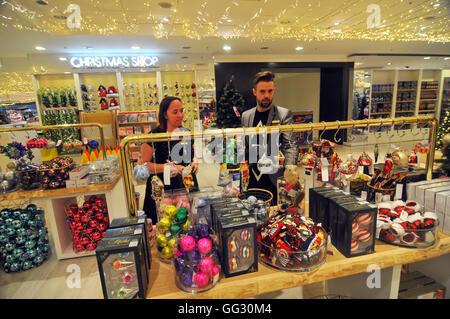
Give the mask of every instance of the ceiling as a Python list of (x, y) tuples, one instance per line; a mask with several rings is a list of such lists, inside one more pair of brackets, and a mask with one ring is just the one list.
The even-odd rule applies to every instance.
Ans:
[[(268, 61), (293, 60), (304, 61), (331, 60), (354, 60), (353, 54), (398, 54), (441, 55), (440, 59), (450, 54), (449, 2), (445, 0), (382, 0), (378, 1), (366, 0), (197, 0), (112, 0), (108, 1), (94, 0), (50, 0), (30, 1), (2, 0), (0, 4), (0, 57), (4, 66), (9, 59), (19, 58), (31, 60), (44, 56), (94, 55), (119, 53), (128, 54), (151, 54), (166, 58), (165, 63), (198, 63), (218, 61)], [(69, 28), (66, 21), (75, 22), (71, 16), (74, 12), (65, 12), (71, 2), (80, 6), (80, 28)], [(231, 45), (231, 51), (223, 51), (223, 44)], [(46, 51), (36, 51), (35, 46), (44, 46)], [(376, 9), (379, 9), (379, 20), (375, 19)], [(294, 49), (299, 46), (304, 47), (300, 52)], [(131, 46), (139, 46), (139, 50), (132, 50)]]

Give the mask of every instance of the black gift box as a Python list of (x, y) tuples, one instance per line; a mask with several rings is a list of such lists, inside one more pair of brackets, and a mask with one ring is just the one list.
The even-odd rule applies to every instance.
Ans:
[(253, 217), (248, 217), (243, 216), (239, 217), (219, 218), (219, 245), (221, 252), (221, 257), (222, 267), (225, 277), (230, 277), (258, 271), (257, 233), (256, 228), (256, 219)]
[(310, 206), (309, 217), (316, 223), (321, 223), (323, 228), (329, 233), (329, 216), (328, 212), (329, 208), (328, 201), (328, 196), (337, 196), (335, 195), (345, 196), (344, 192), (334, 187), (322, 187), (310, 189), (310, 196), (309, 200)]
[(143, 235), (131, 235), (133, 236), (119, 237), (103, 238), (96, 250), (96, 254), (104, 299), (129, 299), (138, 297), (145, 298), (147, 293), (148, 281), (146, 265), (145, 244)]
[[(338, 211), (337, 240), (335, 247), (346, 257), (351, 257), (368, 254), (374, 252), (377, 212), (376, 205), (368, 204), (360, 202), (355, 202), (351, 203), (344, 203), (337, 206)], [(355, 249), (352, 249), (352, 244), (355, 245)]]
[(329, 227), (330, 231), (329, 233), (331, 237), (331, 241), (334, 246), (336, 246), (338, 235), (339, 228), (338, 227), (338, 206), (347, 203), (358, 203), (361, 199), (360, 197), (358, 201), (358, 197), (351, 195), (344, 195), (340, 196), (334, 196), (329, 199)]
[(147, 269), (151, 269), (151, 259), (150, 244), (148, 236), (148, 231), (147, 220), (145, 216), (138, 216), (134, 217), (130, 217), (118, 218), (113, 219), (108, 229), (112, 229), (125, 227), (138, 225), (142, 225), (144, 228), (144, 239), (146, 259), (146, 263)]
[(235, 202), (231, 203), (229, 203), (215, 204), (211, 206), (212, 222), (212, 229), (216, 232), (218, 232), (219, 228), (218, 223), (219, 216), (224, 215), (239, 215), (239, 211), (245, 212), (247, 213), (242, 215), (249, 215), (249, 211), (244, 208), (243, 204)]

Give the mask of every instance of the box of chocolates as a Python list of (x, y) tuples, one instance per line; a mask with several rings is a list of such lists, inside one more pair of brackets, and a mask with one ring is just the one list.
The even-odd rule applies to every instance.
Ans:
[(147, 270), (151, 268), (151, 261), (150, 242), (148, 236), (148, 228), (147, 221), (145, 216), (137, 216), (133, 217), (129, 217), (117, 218), (113, 219), (108, 229), (113, 229), (126, 227), (133, 226), (142, 225), (145, 231), (143, 235), (144, 239), (145, 251), (145, 257)]
[(218, 236), (219, 240), (219, 246), (221, 250), (222, 267), (225, 278), (258, 271), (257, 233), (256, 232), (256, 221), (255, 217), (241, 216), (239, 217), (219, 218), (219, 232)]
[(104, 299), (122, 299), (145, 298), (148, 286), (148, 279), (146, 265), (146, 259), (144, 237), (143, 235), (133, 235), (125, 237), (119, 237), (103, 238), (96, 250), (96, 255)]
[(359, 202), (347, 202), (337, 206), (338, 211), (337, 238), (335, 246), (344, 256), (351, 257), (374, 253), (377, 210), (376, 205)]

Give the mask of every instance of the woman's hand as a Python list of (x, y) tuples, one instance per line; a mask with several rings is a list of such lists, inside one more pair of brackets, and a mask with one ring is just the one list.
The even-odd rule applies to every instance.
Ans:
[(198, 172), (198, 164), (197, 162), (193, 162), (189, 165), (192, 167), (192, 172), (193, 174), (197, 174)]

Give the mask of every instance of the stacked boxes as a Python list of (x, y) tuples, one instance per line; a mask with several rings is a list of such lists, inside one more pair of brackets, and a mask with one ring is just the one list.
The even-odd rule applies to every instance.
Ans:
[(437, 193), (436, 196), (435, 207), (435, 211), (438, 217), (440, 230), (445, 233), (450, 235), (450, 189), (449, 191), (441, 192)]

